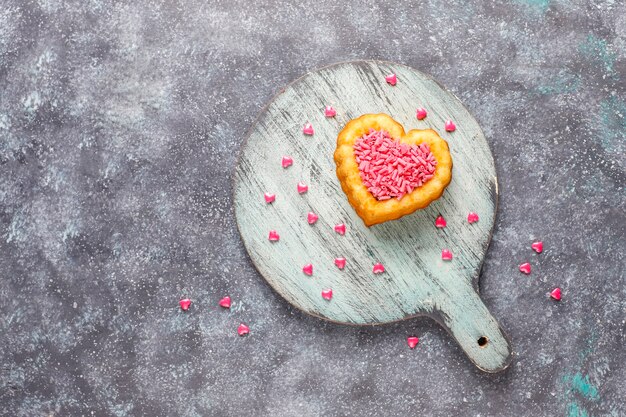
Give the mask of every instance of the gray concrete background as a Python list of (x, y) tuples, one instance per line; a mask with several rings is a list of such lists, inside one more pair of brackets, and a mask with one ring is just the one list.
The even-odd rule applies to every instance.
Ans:
[[(625, 261), (626, 109), (625, 66), (626, 5), (619, 1), (588, 2), (556, 0), (381, 2), (308, 1), (288, 3), (265, 1), (43, 1), (2, 0), (0, 16), (0, 413), (9, 416), (141, 415), (228, 416), (253, 415), (294, 416), (622, 416), (626, 415), (626, 310)], [(459, 96), (481, 124), (494, 152), (501, 192), (498, 222), (480, 282), (483, 299), (511, 337), (517, 354), (509, 370), (494, 376), (476, 370), (443, 330), (426, 319), (373, 328), (354, 328), (326, 323), (295, 311), (269, 288), (248, 260), (234, 223), (231, 177), (244, 134), (261, 108), (281, 87), (309, 70), (338, 61), (364, 58), (397, 61), (431, 74)], [(235, 300), (231, 312), (220, 310), (216, 302), (227, 293)], [(563, 287), (563, 302), (555, 303), (544, 295), (555, 286)], [(193, 298), (192, 309), (183, 314), (176, 303), (182, 294)], [(545, 253), (536, 256), (528, 247), (534, 238), (545, 241)], [(516, 265), (528, 259), (535, 267), (531, 276), (520, 275)], [(252, 327), (248, 338), (238, 338), (235, 329), (241, 320)], [(422, 341), (414, 351), (407, 349), (405, 337), (416, 333)]]

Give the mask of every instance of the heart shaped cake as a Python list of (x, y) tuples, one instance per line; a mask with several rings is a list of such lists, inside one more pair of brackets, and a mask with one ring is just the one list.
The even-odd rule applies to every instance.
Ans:
[(434, 130), (411, 130), (405, 133), (404, 128), (387, 114), (366, 114), (350, 121), (338, 135), (334, 157), (337, 168), (336, 172), (342, 187), (350, 203), (367, 226), (397, 219), (425, 207), (440, 197), (451, 180), (452, 161), (448, 145)]

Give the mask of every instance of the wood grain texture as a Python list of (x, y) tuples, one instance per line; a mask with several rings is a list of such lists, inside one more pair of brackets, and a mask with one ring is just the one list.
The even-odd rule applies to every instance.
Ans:
[[(511, 346), (498, 324), (478, 296), (478, 277), (491, 235), (497, 206), (497, 183), (492, 155), (480, 127), (460, 101), (429, 77), (403, 65), (374, 61), (359, 61), (330, 66), (308, 74), (291, 84), (268, 105), (249, 132), (235, 175), (235, 212), (241, 236), (255, 266), (273, 288), (293, 305), (310, 314), (337, 322), (351, 324), (380, 324), (422, 315), (433, 317), (451, 333), (474, 363), (485, 371), (494, 372), (504, 369), (510, 362)], [(336, 177), (333, 156), (337, 134), (346, 122), (365, 113), (387, 113), (408, 129), (433, 128), (449, 143), (454, 164), (452, 181), (443, 196), (427, 208), (397, 220), (367, 228), (348, 203)], [(324, 118), (323, 107), (329, 104), (338, 109), (336, 118)], [(446, 229), (435, 229), (434, 220), (441, 213), (449, 223)], [(421, 122), (414, 117), (416, 107), (426, 107), (429, 116)], [(458, 129), (452, 133), (445, 132), (443, 126), (446, 119), (455, 120)], [(309, 120), (315, 128), (314, 136), (303, 136), (302, 127)], [(383, 275), (373, 275), (372, 265), (381, 261), (387, 269)], [(332, 226), (345, 222), (348, 231), (345, 236), (336, 235)], [(280, 162), (283, 154), (294, 158), (294, 165), (284, 170)], [(449, 248), (455, 256), (452, 262), (442, 262), (442, 248)], [(469, 210), (480, 214), (480, 222), (470, 225), (466, 219)], [(332, 261), (339, 256), (347, 258), (347, 267), (340, 271)], [(398, 75), (398, 84), (393, 88), (383, 78), (392, 72)], [(308, 225), (306, 215), (311, 210), (320, 216), (316, 225)], [(320, 297), (323, 288), (333, 288), (334, 296), (330, 302)], [(280, 242), (268, 242), (268, 232), (272, 228), (280, 233)], [(300, 180), (309, 185), (309, 191), (301, 196), (295, 189)], [(268, 206), (263, 199), (263, 192), (276, 193), (276, 201)], [(314, 275), (308, 278), (301, 270), (306, 263), (314, 264)], [(486, 337), (489, 343), (480, 347), (477, 340)]]

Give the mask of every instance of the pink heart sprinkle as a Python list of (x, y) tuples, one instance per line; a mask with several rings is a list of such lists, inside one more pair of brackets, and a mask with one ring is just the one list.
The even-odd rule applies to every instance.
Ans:
[(528, 275), (529, 274), (531, 273), (531, 265), (528, 263), (524, 263), (519, 266), (519, 270), (523, 273)]
[(555, 300), (560, 301), (561, 299), (561, 289), (557, 287), (550, 293), (550, 297), (554, 299)]
[(423, 108), (418, 108), (416, 111), (416, 116), (418, 120), (422, 120), (427, 117), (427, 111)]
[(396, 74), (393, 74), (393, 73), (386, 76), (385, 79), (387, 83), (393, 86), (395, 86), (397, 82), (397, 78)]
[(298, 193), (302, 194), (307, 192), (308, 190), (308, 186), (302, 182), (299, 182), (297, 185), (297, 189)]
[(380, 201), (395, 198), (399, 200), (433, 178), (437, 162), (427, 143), (416, 145), (408, 145), (395, 140), (385, 131), (370, 130), (354, 142), (353, 149), (362, 182), (373, 196)]
[(264, 196), (266, 203), (269, 203), (267, 204), (274, 202), (276, 197), (275, 194), (269, 193), (265, 193)]
[(329, 105), (325, 107), (324, 111), (324, 115), (327, 117), (332, 117), (336, 116), (336, 110), (331, 106)]
[(436, 218), (435, 225), (438, 228), (445, 228), (447, 224), (447, 223), (443, 216), (442, 217), (441, 215)]
[(293, 160), (291, 157), (287, 156), (283, 156), (281, 161), (283, 169), (284, 168), (286, 168), (292, 165), (293, 164)]
[(309, 276), (311, 276), (313, 273), (313, 265), (311, 264), (306, 264), (302, 269), (303, 273)]
[(313, 224), (318, 220), (318, 216), (314, 213), (313, 212), (309, 212), (307, 215), (307, 220), (309, 224)]
[(380, 263), (375, 263), (373, 267), (373, 273), (375, 274), (379, 274), (385, 272), (385, 267)]
[(270, 230), (268, 239), (273, 242), (279, 241), (279, 234), (274, 230)]
[(538, 241), (533, 243), (532, 242), (531, 248), (536, 251), (534, 252), (541, 253), (542, 253), (543, 249), (543, 245), (542, 241)]
[(331, 300), (332, 299), (333, 293), (332, 289), (325, 289), (324, 291), (323, 289), (321, 293), (323, 298), (327, 300)]
[(444, 126), (446, 131), (449, 132), (453, 132), (456, 130), (456, 126), (452, 120), (447, 120)]
[(346, 259), (344, 258), (335, 258), (334, 262), (336, 266), (340, 269), (342, 269), (345, 267), (346, 263)]
[(470, 212), (469, 214), (468, 212), (467, 221), (471, 224), (476, 222), (480, 219), (479, 218), (478, 214), (474, 212)]
[(448, 261), (452, 260), (453, 256), (450, 250), (446, 249), (443, 249), (442, 252), (441, 256), (442, 260), (447, 261)]
[(238, 327), (237, 331), (240, 337), (248, 334), (249, 332), (249, 327), (243, 323), (241, 323)]
[(187, 298), (183, 299), (182, 299), (179, 301), (180, 307), (183, 311), (187, 311), (189, 308), (191, 304), (191, 300)]
[(307, 122), (304, 126), (303, 128), (303, 132), (305, 135), (309, 135), (309, 136), (314, 134), (314, 130), (312, 124)]
[(334, 228), (335, 232), (341, 235), (345, 235), (346, 231), (346, 227), (345, 224), (341, 223), (334, 226)]
[(407, 340), (408, 346), (412, 349), (414, 349), (417, 345), (419, 341), (418, 337), (414, 337), (408, 337)]
[(219, 301), (219, 305), (224, 308), (230, 308), (231, 304), (231, 298), (228, 296), (226, 296)]

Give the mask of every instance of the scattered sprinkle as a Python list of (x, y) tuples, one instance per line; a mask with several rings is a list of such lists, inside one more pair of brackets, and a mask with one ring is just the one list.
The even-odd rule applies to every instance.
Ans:
[(531, 267), (530, 263), (524, 263), (519, 266), (519, 270), (523, 273), (528, 275), (529, 274), (531, 273)]
[(413, 349), (416, 347), (419, 341), (418, 337), (412, 336), (407, 338), (407, 343), (410, 348)]
[(550, 293), (550, 297), (557, 301), (560, 301), (561, 299), (561, 289), (557, 287)]
[(542, 253), (543, 249), (543, 243), (542, 241), (538, 241), (531, 244), (531, 248), (537, 253)]
[(393, 73), (386, 76), (385, 79), (387, 83), (393, 86), (395, 86), (397, 82), (397, 78), (396, 74), (393, 74)]
[(385, 268), (383, 264), (379, 263), (375, 263), (373, 267), (373, 273), (375, 274), (379, 274), (385, 272)]
[(427, 117), (427, 111), (423, 108), (418, 108), (416, 111), (416, 116), (418, 120), (422, 120)]
[(325, 107), (324, 111), (324, 115), (327, 117), (335, 117), (336, 115), (336, 109), (329, 105)]
[(189, 308), (191, 304), (191, 300), (187, 298), (183, 299), (182, 299), (179, 301), (180, 307), (183, 311), (187, 311)]
[(474, 212), (470, 212), (469, 214), (468, 212), (467, 221), (471, 224), (476, 222), (480, 219), (479, 218), (478, 214)]
[(453, 256), (451, 251), (447, 249), (443, 249), (441, 255), (442, 260), (447, 261), (448, 261), (452, 260)]
[(306, 264), (302, 269), (303, 273), (309, 276), (311, 276), (313, 273), (313, 265), (311, 264)]
[(274, 230), (270, 230), (268, 239), (273, 242), (279, 241), (279, 234)]
[(304, 126), (303, 128), (303, 132), (305, 135), (309, 135), (309, 136), (314, 134), (314, 130), (312, 124), (307, 122)]
[(456, 130), (456, 126), (452, 120), (447, 120), (444, 126), (446, 131), (449, 132), (453, 132)]
[(445, 228), (447, 225), (447, 223), (445, 219), (442, 215), (440, 215), (436, 218), (435, 225), (438, 228)]
[(219, 305), (224, 308), (230, 308), (231, 304), (231, 299), (229, 296), (225, 296), (219, 301)]
[(323, 291), (321, 293), (323, 298), (327, 300), (331, 300), (333, 295), (333, 293), (332, 289), (328, 288), (330, 289), (321, 290)]
[(318, 216), (314, 213), (313, 212), (309, 212), (307, 215), (307, 219), (308, 223), (312, 225), (313, 224), (318, 220)]
[(249, 332), (249, 327), (243, 323), (241, 323), (238, 327), (237, 331), (240, 337), (248, 334)]
[(346, 231), (346, 227), (345, 224), (341, 223), (334, 226), (334, 228), (335, 232), (341, 235), (345, 235)]
[(286, 168), (292, 165), (293, 164), (293, 160), (291, 157), (287, 156), (283, 156), (281, 161), (283, 169), (284, 168)]
[(274, 202), (276, 197), (275, 194), (265, 192), (264, 196), (266, 203), (270, 204), (270, 203)]
[(346, 259), (344, 258), (335, 258), (334, 262), (336, 266), (340, 269), (344, 269), (344, 268), (346, 264)]
[(308, 190), (308, 185), (304, 184), (303, 182), (299, 182), (297, 185), (297, 189), (298, 193), (302, 194), (307, 192)]

